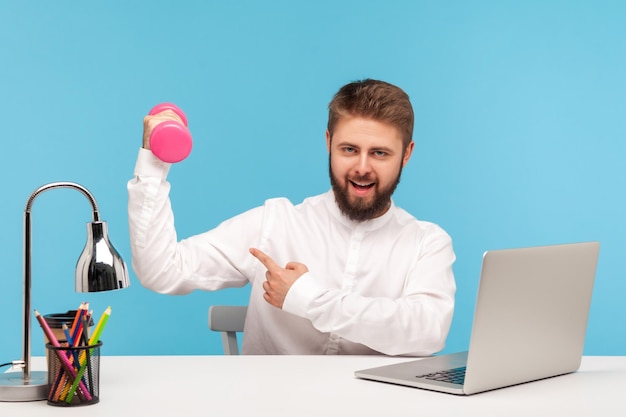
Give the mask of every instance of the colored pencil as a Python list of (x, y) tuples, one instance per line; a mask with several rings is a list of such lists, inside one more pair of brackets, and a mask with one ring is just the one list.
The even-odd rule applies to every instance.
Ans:
[[(58, 357), (63, 368), (71, 377), (75, 379), (76, 386), (80, 388), (79, 395), (84, 396), (86, 400), (90, 401), (92, 398), (85, 386), (82, 382), (81, 378), (77, 378), (77, 374), (69, 360), (60, 350), (54, 350)], [(61, 347), (57, 339), (45, 320), (36, 309), (35, 312), (35, 316), (51, 344), (56, 347)]]
[[(85, 321), (85, 319), (88, 315), (89, 302), (82, 302), (77, 310), (77, 312), (71, 329), (73, 346), (78, 346), (82, 343), (87, 346), (88, 341), (84, 336), (83, 329), (88, 329), (88, 325), (84, 324), (89, 322), (89, 320)], [(53, 385), (49, 396), (51, 400), (62, 400), (66, 397), (71, 385), (68, 381), (67, 375), (63, 372), (59, 372), (56, 380)], [(73, 350), (76, 370), (80, 365), (79, 357), (77, 351)], [(89, 383), (90, 391), (93, 395), (93, 390), (92, 383)], [(88, 380), (92, 381), (92, 377)]]
[[(91, 354), (90, 349), (86, 349), (87, 362), (88, 384), (91, 394), (94, 395), (94, 387), (93, 372), (91, 364)], [(89, 328), (88, 324), (91, 318), (92, 312), (90, 312), (82, 316), (83, 323), (83, 327), (84, 331), (82, 333), (82, 339), (85, 346), (88, 346), (89, 342)]]
[[(98, 342), (101, 334), (103, 330), (107, 323), (111, 313), (111, 307), (109, 306), (105, 311), (98, 322), (98, 323), (94, 332), (89, 340), (89, 346), (91, 346)], [(80, 381), (89, 361), (88, 356), (82, 364), (73, 383), (65, 399), (65, 402), (70, 403), (72, 400)], [(88, 351), (91, 349), (87, 349)]]
[[(71, 348), (76, 346), (74, 340), (70, 334), (70, 331), (66, 323), (62, 323), (62, 329), (66, 337), (68, 345)], [(78, 355), (76, 351), (77, 350), (71, 349), (67, 351), (67, 357), (73, 356), (75, 363), (78, 364)]]
[(89, 345), (92, 345), (98, 342), (101, 334), (103, 330), (107, 323), (111, 313), (111, 307), (109, 306), (104, 312), (97, 324), (95, 329), (89, 340)]
[(84, 306), (84, 302), (83, 301), (77, 310), (73, 321), (72, 324), (70, 332), (71, 333), (73, 338), (75, 338), (77, 329), (77, 327), (80, 323), (80, 317), (83, 311)]
[(82, 317), (85, 315), (86, 311), (85, 303), (83, 302), (79, 308), (73, 322), (71, 332), (72, 336), (72, 340), (74, 340), (76, 344), (80, 344), (80, 336), (82, 329)]
[(89, 344), (89, 322), (91, 318), (91, 313), (87, 313), (82, 316), (82, 322), (83, 320), (82, 327), (83, 329), (81, 337), (82, 342), (85, 346)]

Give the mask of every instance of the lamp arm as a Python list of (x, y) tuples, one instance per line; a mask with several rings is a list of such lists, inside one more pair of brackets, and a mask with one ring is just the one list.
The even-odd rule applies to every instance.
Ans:
[(89, 201), (91, 203), (93, 211), (93, 221), (95, 222), (100, 221), (99, 215), (99, 211), (96, 200), (91, 192), (87, 189), (81, 185), (73, 182), (54, 182), (42, 186), (35, 190), (30, 196), (27, 201), (25, 209), (25, 213), (30, 213), (32, 205), (37, 196), (46, 191), (55, 188), (71, 188), (81, 192)]
[(54, 182), (42, 186), (35, 190), (30, 196), (27, 201), (24, 213), (24, 242), (23, 299), (23, 376), (24, 380), (30, 379), (31, 339), (30, 330), (31, 298), (31, 212), (32, 205), (35, 199), (42, 193), (51, 189), (58, 188), (71, 188), (79, 191), (90, 201), (93, 211), (93, 221), (96, 222), (100, 221), (99, 210), (95, 199), (91, 192), (84, 187), (76, 183), (70, 182)]

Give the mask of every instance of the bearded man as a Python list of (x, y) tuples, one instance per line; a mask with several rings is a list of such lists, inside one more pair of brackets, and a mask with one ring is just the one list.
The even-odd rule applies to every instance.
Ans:
[(169, 110), (144, 118), (143, 146), (139, 151), (134, 178), (128, 182), (129, 203), (128, 207), (133, 268), (142, 286), (164, 294), (185, 294), (195, 290), (211, 291), (250, 284), (251, 290), (242, 345), (242, 354), (373, 354), (427, 356), (443, 349), (453, 316), (455, 285), (452, 267), (455, 257), (450, 236), (436, 224), (418, 219), (395, 205), (391, 197), (400, 180), (402, 169), (409, 161), (414, 148), (413, 135), (414, 114), (408, 95), (398, 87), (383, 81), (368, 79), (344, 85), (331, 100), (326, 134), (331, 190), (323, 194), (310, 197), (295, 205), (285, 198), (268, 199), (263, 205), (226, 220), (214, 229), (178, 241), (169, 196), (170, 185), (166, 180), (170, 165), (157, 159), (150, 151), (149, 134), (157, 124), (166, 120), (181, 120)]

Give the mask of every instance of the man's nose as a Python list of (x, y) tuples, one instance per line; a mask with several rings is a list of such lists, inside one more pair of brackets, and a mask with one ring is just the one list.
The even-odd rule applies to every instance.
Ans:
[(362, 153), (359, 157), (358, 164), (357, 162), (356, 170), (357, 174), (363, 176), (371, 172), (371, 167), (369, 157), (366, 153)]

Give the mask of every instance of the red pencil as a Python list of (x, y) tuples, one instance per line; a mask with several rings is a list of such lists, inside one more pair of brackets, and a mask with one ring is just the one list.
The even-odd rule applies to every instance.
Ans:
[(79, 325), (80, 321), (80, 317), (83, 311), (84, 307), (84, 301), (79, 307), (76, 312), (70, 331), (70, 335), (71, 334), (73, 338), (75, 338), (76, 332), (76, 327)]

